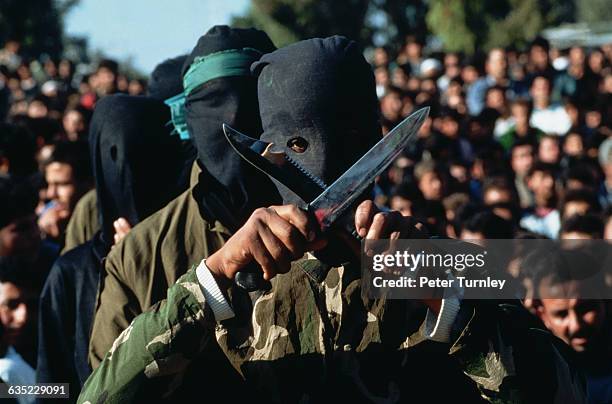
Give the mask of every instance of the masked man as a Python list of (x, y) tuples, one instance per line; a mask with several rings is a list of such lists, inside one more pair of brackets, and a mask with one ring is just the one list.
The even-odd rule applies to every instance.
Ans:
[[(104, 360), (87, 383), (78, 402), (124, 402), (146, 400), (187, 400), (199, 396), (212, 402), (410, 402), (582, 402), (582, 381), (568, 367), (549, 333), (531, 330), (514, 307), (492, 304), (472, 304), (448, 298), (426, 309), (411, 301), (362, 298), (359, 261), (351, 252), (330, 240), (318, 237), (308, 215), (291, 204), (255, 209), (224, 245), (180, 278), (168, 291), (167, 299), (136, 318), (116, 340)], [(340, 37), (303, 41), (264, 56), (251, 67), (258, 76), (258, 92), (264, 132), (261, 138), (278, 146), (320, 180), (330, 184), (380, 138), (373, 75), (355, 43)], [(375, 214), (371, 201), (361, 202), (355, 215), (355, 229), (368, 239), (409, 236), (411, 226), (396, 213)], [(237, 272), (256, 262), (272, 285), (270, 291), (248, 294), (231, 283)], [(279, 190), (285, 203), (297, 200), (285, 189)]]
[[(66, 230), (65, 244), (62, 253), (64, 253), (90, 240), (100, 229), (99, 216), (97, 206), (97, 201), (96, 190), (93, 189), (84, 194), (76, 205), (74, 212), (69, 221)], [(174, 58), (168, 59), (157, 65), (152, 72), (147, 86), (147, 90), (149, 97), (162, 101), (182, 91), (182, 78), (181, 69), (187, 55), (183, 55)], [(185, 169), (188, 175), (193, 159), (192, 146), (183, 144), (183, 149), (184, 158), (186, 165)], [(165, 118), (167, 113), (163, 113)]]
[(221, 247), (232, 231), (236, 230), (255, 208), (282, 201), (271, 181), (237, 156), (223, 136), (222, 124), (226, 123), (254, 137), (262, 132), (257, 99), (256, 79), (250, 73), (250, 65), (264, 54), (275, 49), (266, 33), (253, 29), (231, 29), (225, 26), (217, 26), (201, 37), (185, 63), (185, 71), (186, 119), (193, 142), (197, 149), (197, 161), (193, 168), (189, 189), (131, 231), (108, 255), (105, 268), (107, 274), (95, 317), (90, 344), (90, 361), (95, 369), (116, 338), (135, 317), (166, 296), (167, 288), (193, 265)]
[(41, 298), (39, 321), (37, 381), (45, 383), (69, 382), (73, 400), (91, 371), (88, 361), (88, 343), (95, 310), (96, 299), (103, 273), (104, 260), (116, 240), (115, 221), (119, 218), (133, 226), (162, 207), (187, 188), (188, 176), (183, 174), (184, 164), (180, 139), (171, 135), (167, 123), (169, 119), (168, 109), (162, 102), (148, 97), (133, 97), (122, 95), (110, 95), (97, 102), (89, 138), (100, 218), (103, 227), (91, 240), (61, 256), (55, 263), (46, 281)]

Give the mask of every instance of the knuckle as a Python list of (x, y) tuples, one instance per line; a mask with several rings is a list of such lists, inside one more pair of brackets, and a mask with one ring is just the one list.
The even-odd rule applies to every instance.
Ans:
[(257, 208), (253, 213), (251, 217), (255, 220), (263, 220), (266, 214), (266, 208)]
[(268, 249), (270, 253), (271, 256), (276, 260), (277, 260), (282, 257), (283, 253), (283, 247), (281, 243), (282, 242), (276, 241), (271, 243)]
[(374, 205), (372, 201), (370, 200), (366, 200), (359, 205), (358, 208), (363, 211), (368, 211), (372, 210)]
[(246, 248), (241, 248), (239, 251), (239, 257), (243, 260), (247, 260), (245, 259), (249, 258), (250, 254), (249, 250)]
[(379, 224), (383, 224), (387, 219), (387, 214), (385, 213), (380, 212), (376, 214), (375, 214), (373, 218), (374, 223)]

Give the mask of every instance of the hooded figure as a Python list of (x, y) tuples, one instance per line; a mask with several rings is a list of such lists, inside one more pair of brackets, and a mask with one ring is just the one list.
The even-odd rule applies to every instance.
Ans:
[[(370, 149), (382, 136), (378, 112), (378, 101), (375, 94), (375, 84), (370, 66), (365, 60), (357, 43), (339, 35), (324, 39), (313, 39), (296, 43), (264, 56), (252, 66), (252, 70), (258, 77), (259, 104), (264, 132), (260, 138), (266, 142), (273, 143), (311, 173), (329, 185)], [(284, 203), (297, 202), (296, 197), (291, 193), (283, 192)], [(320, 63), (299, 63), (314, 58)], [(300, 88), (299, 96), (295, 96), (296, 88)]]
[(70, 382), (71, 398), (76, 399), (77, 393), (91, 371), (87, 360), (88, 344), (99, 286), (104, 277), (103, 262), (113, 243), (114, 228), (112, 223), (122, 216), (133, 226), (160, 208), (186, 188), (188, 179), (180, 176), (184, 166), (179, 137), (170, 136), (170, 129), (166, 124), (169, 118), (168, 108), (161, 102), (152, 98), (121, 95), (110, 95), (99, 101), (95, 109), (89, 138), (94, 172), (101, 230), (89, 241), (63, 255), (56, 261), (46, 282), (41, 298), (39, 325), (39, 344), (37, 378), (38, 382)]
[(257, 138), (262, 132), (257, 96), (257, 78), (251, 73), (250, 66), (265, 53), (274, 50), (273, 44), (264, 32), (254, 29), (231, 29), (226, 26), (215, 26), (202, 36), (185, 62), (183, 86), (185, 121), (198, 155), (192, 174), (190, 188), (162, 209), (130, 232), (120, 244), (108, 255), (105, 265), (107, 274), (95, 317), (90, 346), (90, 361), (95, 369), (120, 333), (128, 326), (132, 319), (165, 297), (168, 287), (193, 265), (217, 250), (256, 208), (281, 203), (281, 198), (271, 180), (241, 159), (227, 142), (222, 130), (222, 124), (226, 123)]
[[(188, 55), (184, 54), (173, 58), (167, 59), (156, 66), (152, 72), (147, 86), (148, 94), (151, 97), (164, 102), (170, 109), (171, 115), (173, 106), (167, 101), (183, 91), (182, 74), (182, 68)], [(184, 163), (184, 167), (181, 173), (181, 178), (188, 178), (191, 172), (192, 164), (196, 157), (196, 151), (192, 141), (188, 137), (181, 137), (182, 151)], [(172, 122), (168, 122), (167, 125), (172, 125)], [(176, 135), (175, 130), (171, 134)]]
[[(66, 229), (65, 243), (62, 253), (66, 252), (90, 239), (99, 230), (100, 226), (98, 219), (96, 191), (92, 189), (81, 198), (76, 206)], [(164, 61), (156, 66), (151, 74), (147, 87), (148, 96), (157, 100), (163, 101), (183, 91), (182, 77), (181, 70), (187, 55), (182, 55)], [(196, 152), (191, 140), (181, 140), (184, 165), (183, 171), (180, 175), (181, 178), (188, 178)], [(168, 120), (167, 125), (172, 125)]]
[(112, 245), (114, 232), (113, 221), (120, 217), (125, 218), (129, 224), (133, 226), (159, 209), (181, 192), (187, 188), (188, 178), (180, 175), (185, 163), (182, 157), (179, 139), (170, 135), (170, 128), (166, 125), (168, 121), (168, 111), (164, 104), (151, 98), (118, 95), (102, 99), (97, 105), (92, 123), (90, 145), (100, 218), (102, 225), (102, 239), (106, 246)]
[(207, 221), (218, 220), (232, 231), (240, 227), (255, 208), (275, 204), (281, 201), (271, 180), (237, 155), (225, 138), (221, 125), (225, 123), (242, 132), (257, 137), (262, 131), (257, 98), (257, 82), (249, 70), (250, 63), (259, 59), (262, 55), (275, 49), (273, 44), (264, 32), (253, 29), (231, 29), (226, 26), (215, 26), (200, 39), (184, 64), (185, 114), (188, 130), (197, 149), (199, 166), (203, 169), (195, 193), (203, 216)]
[(182, 74), (182, 68), (188, 55), (181, 55), (173, 58), (167, 59), (156, 66), (152, 72), (148, 82), (147, 89), (149, 96), (158, 100), (163, 101), (180, 93), (183, 91)]
[[(298, 42), (264, 56), (252, 66), (252, 70), (258, 77), (258, 88), (259, 104), (264, 132), (260, 139), (275, 145), (277, 151), (282, 151), (325, 184), (330, 185), (377, 142), (382, 135), (379, 119), (379, 110), (372, 71), (357, 43), (339, 35), (324, 39), (314, 39)], [(327, 248), (316, 253), (317, 257), (329, 265), (336, 265), (344, 262), (353, 255), (344, 242), (332, 237)], [(277, 183), (285, 204), (293, 203), (299, 206), (312, 201), (303, 201), (281, 184)], [(301, 62), (316, 59), (319, 63)], [(299, 97), (294, 95), (299, 88)]]

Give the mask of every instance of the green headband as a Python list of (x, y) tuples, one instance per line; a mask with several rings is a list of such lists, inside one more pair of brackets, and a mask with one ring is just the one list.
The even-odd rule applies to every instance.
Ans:
[(187, 96), (196, 89), (205, 83), (216, 78), (235, 76), (251, 76), (250, 67), (252, 63), (256, 61), (261, 57), (262, 53), (255, 49), (251, 48), (245, 48), (241, 49), (233, 49), (216, 52), (205, 56), (196, 57), (183, 77), (184, 93)]
[(196, 57), (183, 77), (183, 92), (164, 101), (171, 109), (172, 122), (175, 128), (175, 132), (183, 139), (190, 138), (187, 128), (185, 117), (185, 105), (186, 97), (202, 85), (211, 80), (224, 77), (239, 76), (251, 76), (250, 67), (252, 63), (256, 61), (261, 57), (262, 53), (253, 48), (245, 48), (241, 49), (231, 49), (217, 52), (204, 56)]

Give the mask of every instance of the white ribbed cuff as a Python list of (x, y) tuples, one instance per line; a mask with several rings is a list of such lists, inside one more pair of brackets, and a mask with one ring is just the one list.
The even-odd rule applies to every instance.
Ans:
[(196, 275), (201, 286), (207, 303), (208, 303), (212, 310), (216, 321), (223, 321), (234, 317), (235, 315), (230, 305), (221, 291), (212, 274), (205, 263), (206, 259), (203, 259), (196, 269)]
[(437, 342), (449, 342), (451, 330), (460, 308), (460, 300), (456, 296), (442, 299), (440, 311), (436, 317), (434, 312), (428, 309), (425, 321), (424, 333), (426, 338)]

